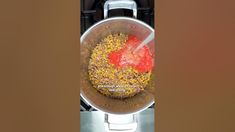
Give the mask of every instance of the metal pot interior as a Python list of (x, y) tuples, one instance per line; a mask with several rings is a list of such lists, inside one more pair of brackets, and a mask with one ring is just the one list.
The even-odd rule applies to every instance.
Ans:
[[(110, 34), (117, 33), (124, 33), (130, 35), (134, 35), (141, 40), (145, 38), (153, 29), (146, 24), (138, 20), (132, 18), (122, 17), (115, 17), (113, 18), (106, 19), (94, 25), (90, 28), (82, 35), (81, 40), (80, 50), (81, 54), (80, 62), (81, 62), (80, 66), (81, 74), (81, 96), (92, 106), (97, 109), (107, 113), (114, 114), (126, 114), (135, 113), (145, 109), (154, 103), (154, 76), (152, 76), (149, 85), (145, 89), (145, 90), (132, 97), (120, 100), (121, 99), (114, 99), (103, 95), (93, 88), (89, 80), (88, 75), (88, 66), (91, 53), (93, 49), (99, 41), (105, 37)], [(148, 46), (154, 56), (154, 40)]]

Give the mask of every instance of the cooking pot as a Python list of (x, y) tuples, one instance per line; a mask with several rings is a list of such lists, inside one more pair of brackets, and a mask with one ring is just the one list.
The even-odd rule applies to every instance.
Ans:
[[(89, 61), (92, 51), (96, 45), (98, 43), (109, 34), (122, 33), (135, 36), (141, 40), (145, 38), (152, 32), (155, 30), (145, 23), (139, 20), (135, 19), (137, 16), (137, 6), (134, 0), (107, 0), (104, 5), (104, 20), (100, 21), (92, 26), (82, 35), (80, 40), (81, 64), (80, 68), (81, 72), (81, 91), (80, 91), (82, 99), (86, 101), (90, 105), (96, 109), (105, 113), (105, 126), (108, 131), (133, 131), (136, 129), (137, 125), (136, 115), (135, 114), (146, 109), (154, 103), (154, 74), (152, 74), (151, 79), (148, 85), (145, 90), (132, 97), (124, 99), (116, 99), (105, 96), (100, 93), (94, 88), (93, 88), (88, 76), (88, 67)], [(126, 17), (116, 17), (108, 18), (108, 11), (114, 9), (129, 9), (133, 10), (133, 14), (134, 18)], [(154, 41), (152, 41), (147, 45), (154, 58)], [(118, 121), (121, 117), (122, 121)]]

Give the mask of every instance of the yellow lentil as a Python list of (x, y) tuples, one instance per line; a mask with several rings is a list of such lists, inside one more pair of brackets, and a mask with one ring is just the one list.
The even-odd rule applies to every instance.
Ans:
[(120, 68), (116, 68), (114, 65), (109, 63), (108, 58), (108, 54), (114, 51), (121, 49), (127, 40), (128, 39), (128, 35), (121, 33), (117, 33), (119, 34), (111, 34), (106, 37), (99, 43), (97, 45), (93, 50), (89, 61), (88, 72), (89, 78), (94, 88), (96, 89), (101, 93), (107, 96), (120, 99), (130, 97), (135, 95), (143, 90), (144, 90), (150, 79), (151, 72), (141, 73), (140, 73), (131, 67), (129, 66), (124, 67)]

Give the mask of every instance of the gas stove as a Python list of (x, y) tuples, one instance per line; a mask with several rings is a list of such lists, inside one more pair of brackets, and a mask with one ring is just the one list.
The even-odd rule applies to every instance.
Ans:
[[(82, 34), (90, 27), (97, 22), (104, 19), (103, 16), (103, 7), (106, 0), (81, 0), (81, 4), (80, 2), (81, 8), (81, 26), (80, 24), (81, 34)], [(146, 23), (152, 27), (154, 28), (154, 0), (135, 0), (135, 1), (137, 5), (137, 19), (138, 19)], [(119, 16), (125, 16), (132, 17), (132, 11), (124, 9), (111, 10), (108, 16), (110, 17)], [(96, 110), (89, 105), (81, 98), (80, 103), (80, 111), (94, 111)], [(149, 107), (152, 108), (155, 106), (153, 105)]]
[[(103, 6), (106, 0), (81, 0), (81, 33), (82, 33), (95, 23), (103, 19)], [(137, 13), (138, 11), (137, 19), (141, 20), (153, 27), (154, 27), (154, 0), (135, 0), (137, 4)], [(113, 10), (109, 13), (109, 17), (116, 16), (131, 16), (132, 14), (130, 10), (123, 9), (119, 9), (117, 10)]]

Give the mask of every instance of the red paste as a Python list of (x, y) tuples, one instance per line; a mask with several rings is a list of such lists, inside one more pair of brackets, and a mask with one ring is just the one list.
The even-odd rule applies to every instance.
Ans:
[(109, 54), (109, 61), (110, 63), (115, 65), (118, 68), (125, 66), (130, 66), (136, 69), (137, 71), (142, 72), (147, 72), (152, 70), (153, 64), (153, 58), (148, 47), (146, 46), (145, 46), (137, 51), (135, 52), (133, 52), (136, 47), (142, 42), (139, 40), (134, 36), (129, 36), (128, 39), (123, 48), (117, 51), (115, 51)]

